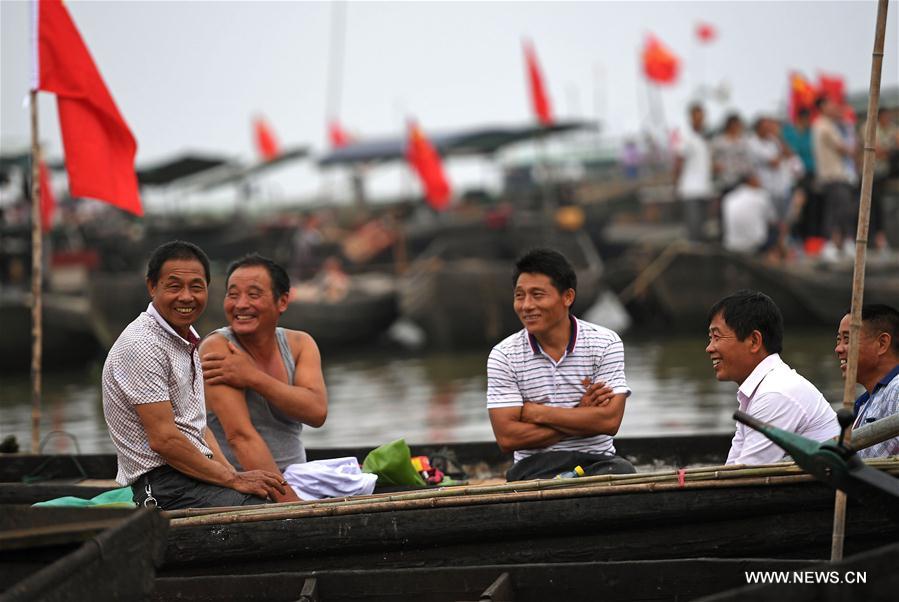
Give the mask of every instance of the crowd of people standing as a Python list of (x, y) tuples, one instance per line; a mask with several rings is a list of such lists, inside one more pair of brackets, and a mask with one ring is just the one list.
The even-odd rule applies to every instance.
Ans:
[[(705, 111), (700, 103), (689, 106), (690, 128), (676, 141), (674, 166), (677, 195), (682, 204), (689, 238), (698, 241), (719, 238), (725, 248), (738, 252), (761, 255), (772, 261), (786, 260), (799, 252), (835, 261), (853, 254), (857, 223), (864, 123), (857, 123), (847, 106), (826, 95), (817, 99), (814, 109), (799, 109), (794, 120), (783, 122), (764, 114), (748, 124), (738, 112), (727, 115), (719, 132), (710, 136), (706, 130)], [(885, 233), (882, 196), (886, 179), (899, 174), (899, 126), (894, 109), (880, 109), (876, 131), (875, 169), (870, 228), (872, 245), (877, 252), (888, 253), (889, 244)], [(718, 221), (717, 233), (710, 233), (705, 227), (710, 217)]]

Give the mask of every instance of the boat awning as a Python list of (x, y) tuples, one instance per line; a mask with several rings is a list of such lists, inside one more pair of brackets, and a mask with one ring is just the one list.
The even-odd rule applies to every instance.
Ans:
[[(428, 134), (430, 141), (442, 156), (482, 155), (492, 154), (509, 144), (563, 132), (581, 129), (592, 129), (597, 127), (594, 122), (580, 121), (564, 121), (546, 127), (531, 125), (515, 127), (485, 127), (454, 132)], [(363, 140), (332, 151), (319, 159), (319, 165), (323, 167), (364, 163), (386, 162), (405, 159), (406, 137), (394, 137)]]
[(136, 170), (139, 185), (166, 185), (176, 181), (229, 163), (227, 158), (216, 156), (185, 153), (175, 158), (163, 161), (151, 166)]

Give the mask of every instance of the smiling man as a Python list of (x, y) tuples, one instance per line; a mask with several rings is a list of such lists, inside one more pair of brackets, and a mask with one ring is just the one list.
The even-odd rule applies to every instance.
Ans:
[(177, 508), (245, 505), (265, 503), (267, 498), (284, 493), (285, 485), (280, 475), (266, 471), (238, 472), (224, 460), (215, 438), (207, 431), (202, 373), (197, 348), (199, 337), (193, 326), (206, 308), (210, 276), (208, 259), (203, 251), (191, 243), (174, 241), (162, 245), (153, 252), (148, 263), (146, 283), (151, 303), (121, 334), (109, 352), (103, 371), (102, 384), (104, 415), (117, 452), (118, 464), (117, 482), (132, 487), (134, 503), (171, 510)]
[(626, 399), (630, 392), (624, 375), (624, 350), (620, 337), (609, 329), (576, 319), (570, 312), (576, 293), (576, 275), (566, 258), (554, 250), (534, 249), (516, 261), (514, 277), (514, 309), (525, 328), (495, 345), (489, 357), (487, 367), (488, 379), (487, 402), (491, 422), (497, 442), (504, 451), (514, 451), (515, 465), (506, 473), (509, 481), (551, 477), (581, 465), (587, 475), (636, 472), (630, 463), (616, 455), (612, 437), (617, 433), (623, 417)]
[[(770, 297), (760, 292), (741, 290), (717, 302), (709, 312), (709, 343), (706, 348), (717, 380), (738, 383), (737, 400), (741, 411), (772, 425), (817, 441), (823, 441), (838, 435), (839, 429), (835, 413), (818, 389), (786, 364), (780, 357), (783, 343), (783, 320), (780, 310)], [(759, 432), (738, 422), (726, 464), (764, 464), (780, 461), (785, 456), (782, 449)]]
[[(855, 402), (854, 407), (856, 418), (853, 429), (899, 412), (899, 311), (890, 306), (879, 304), (863, 305), (861, 312), (862, 326), (860, 334), (856, 382), (864, 387), (865, 391)], [(850, 317), (848, 311), (839, 324), (835, 350), (845, 379), (849, 345)], [(899, 455), (899, 436), (858, 451), (859, 456), (865, 458)]]
[[(290, 280), (284, 269), (271, 260), (254, 253), (229, 265), (224, 310), (229, 326), (217, 330), (203, 341), (200, 350), (204, 375), (210, 427), (221, 442), (223, 453), (231, 463), (244, 469), (257, 469), (281, 473), (290, 465), (305, 462), (305, 452), (301, 439), (303, 424), (320, 427), (327, 417), (327, 394), (321, 369), (320, 353), (314, 339), (308, 333), (277, 327), (278, 320), (289, 304)], [(290, 488), (283, 494), (274, 496), (277, 501), (292, 501), (300, 499)]]

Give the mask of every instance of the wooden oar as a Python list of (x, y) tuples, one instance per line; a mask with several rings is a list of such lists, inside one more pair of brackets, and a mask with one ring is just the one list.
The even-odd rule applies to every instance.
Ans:
[[(844, 386), (843, 407), (853, 410), (854, 395), (856, 382), (862, 307), (864, 288), (866, 254), (868, 239), (872, 185), (875, 159), (875, 137), (878, 113), (886, 20), (889, 0), (879, 0), (870, 80), (867, 116), (865, 131), (862, 176), (856, 242), (856, 251), (852, 295), (848, 360)], [(835, 499), (831, 562), (842, 560), (845, 529), (846, 495), (843, 491), (837, 491)], [(851, 436), (851, 430), (847, 430), (847, 438)]]
[(899, 437), (899, 414), (894, 414), (858, 428), (852, 432), (851, 448), (857, 451), (866, 448), (895, 437)]

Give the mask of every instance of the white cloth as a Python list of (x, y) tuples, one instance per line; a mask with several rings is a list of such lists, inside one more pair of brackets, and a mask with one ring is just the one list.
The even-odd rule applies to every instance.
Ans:
[(777, 220), (776, 212), (768, 192), (764, 189), (742, 184), (723, 197), (722, 204), (723, 245), (729, 251), (753, 253), (759, 250), (768, 238), (769, 226)]
[[(835, 413), (818, 389), (784, 362), (777, 353), (763, 359), (738, 389), (737, 396), (740, 410), (747, 413), (757, 419), (789, 432), (820, 442), (837, 436), (840, 430)], [(757, 431), (738, 422), (726, 464), (764, 464), (781, 461), (785, 454), (784, 450)]]
[(120, 335), (109, 352), (102, 373), (102, 391), (104, 416), (117, 452), (118, 466), (116, 481), (122, 485), (130, 485), (143, 474), (166, 463), (164, 459), (150, 448), (149, 439), (134, 406), (147, 403), (171, 402), (175, 424), (188, 441), (202, 453), (210, 457), (212, 453), (204, 439), (206, 424), (204, 384), (197, 348), (199, 337), (194, 329), (190, 329), (191, 341), (180, 337), (151, 304)]
[[(487, 409), (522, 406), (525, 400), (555, 407), (575, 407), (587, 389), (583, 383), (585, 378), (593, 382), (605, 382), (617, 394), (630, 395), (624, 372), (624, 349), (620, 337), (612, 330), (571, 317), (572, 333), (567, 349), (557, 363), (541, 349), (535, 338), (524, 329), (508, 337), (493, 348), (487, 361)], [(578, 451), (597, 454), (615, 454), (612, 436), (601, 434), (592, 436), (569, 436), (546, 448), (534, 450), (519, 450), (514, 453), (515, 462), (542, 451)]]
[(377, 475), (362, 472), (357, 459), (352, 457), (339, 458), (311, 461), (289, 465), (283, 472), (284, 478), (302, 500), (313, 500), (334, 497), (342, 497), (372, 494), (377, 480)]
[(683, 159), (683, 164), (677, 186), (677, 193), (680, 199), (701, 199), (713, 197), (711, 154), (708, 143), (702, 136), (691, 128), (687, 128), (676, 151)]

